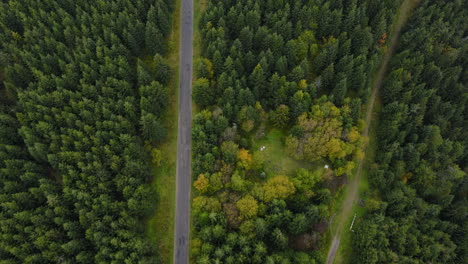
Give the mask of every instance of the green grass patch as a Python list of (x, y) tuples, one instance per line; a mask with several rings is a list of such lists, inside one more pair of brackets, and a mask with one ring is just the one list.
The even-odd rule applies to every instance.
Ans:
[[(340, 214), (340, 210), (341, 210), (346, 197), (348, 192), (347, 183), (338, 189), (329, 205), (330, 218), (329, 219), (330, 223), (326, 233), (324, 234), (323, 241), (320, 251), (326, 257), (330, 248), (333, 237), (336, 233), (334, 233), (338, 230), (339, 226), (343, 224), (343, 221), (347, 222), (349, 219), (342, 219), (343, 216)], [(351, 181), (353, 177), (357, 172), (357, 168), (354, 168), (348, 180)], [(339, 250), (340, 250), (342, 246), (344, 233), (341, 239)], [(356, 205), (353, 205), (353, 216), (356, 209)], [(335, 257), (335, 263), (339, 263)], [(352, 219), (349, 222), (350, 225)], [(360, 179), (363, 180), (363, 178)], [(337, 255), (338, 258), (338, 252)]]
[(177, 148), (177, 132), (178, 110), (179, 63), (180, 21), (180, 1), (176, 1), (175, 9), (172, 19), (172, 31), (167, 40), (169, 49), (166, 58), (172, 67), (173, 71), (172, 77), (168, 85), (170, 93), (170, 105), (169, 109), (164, 117), (165, 124), (168, 130), (168, 136), (164, 144), (156, 147), (163, 153), (163, 158), (160, 165), (152, 164), (152, 171), (154, 176), (151, 184), (158, 194), (158, 200), (156, 206), (155, 214), (148, 220), (146, 228), (147, 234), (153, 243), (157, 246), (158, 254), (161, 259), (161, 263), (173, 263), (175, 209), (176, 168)]
[(157, 247), (162, 263), (172, 263), (173, 259), (174, 233), (174, 228), (175, 186), (175, 161), (171, 156), (175, 156), (175, 150), (169, 154), (166, 150), (170, 150), (166, 147), (162, 147), (161, 150), (167, 155), (169, 160), (163, 161), (163, 164), (159, 168), (153, 167), (153, 172), (156, 176), (152, 184), (158, 194), (157, 208), (153, 217), (147, 222), (147, 233), (150, 238)]
[[(278, 129), (274, 128), (265, 131), (265, 136), (259, 139), (255, 139), (255, 135), (253, 141), (252, 152), (254, 153), (262, 151), (266, 158), (265, 163), (265, 172), (268, 177), (279, 175), (293, 176), (296, 171), (301, 168), (310, 169), (318, 169), (323, 167), (323, 162), (314, 162), (314, 163), (298, 161), (290, 157), (285, 153), (284, 146), (285, 133)], [(265, 147), (263, 151), (260, 148)]]
[[(345, 228), (341, 234), (341, 240), (340, 245), (337, 252), (334, 263), (336, 264), (343, 263), (349, 263), (351, 259), (352, 251), (352, 237), (353, 233), (350, 229), (354, 215), (357, 215), (353, 226), (353, 230), (355, 228), (357, 223), (361, 220), (366, 213), (366, 207), (358, 205), (359, 204), (355, 203), (353, 205), (351, 217), (347, 219), (341, 219), (344, 223)], [(359, 193), (362, 194), (365, 192), (368, 192), (368, 188), (369, 188), (366, 174), (363, 170), (363, 174), (360, 183), (359, 189)], [(340, 221), (336, 221), (337, 224)], [(358, 197), (362, 197), (361, 195)]]

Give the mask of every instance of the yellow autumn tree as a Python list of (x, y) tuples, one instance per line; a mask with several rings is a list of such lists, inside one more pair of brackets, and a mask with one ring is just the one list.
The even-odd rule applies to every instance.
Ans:
[(350, 131), (347, 136), (347, 138), (351, 144), (352, 143), (358, 142), (361, 138), (360, 134), (357, 128), (355, 127), (353, 127)]
[(238, 157), (238, 162), (239, 166), (244, 168), (248, 171), (251, 167), (252, 163), (252, 156), (247, 149), (240, 149), (237, 155)]
[(190, 247), (191, 253), (193, 256), (198, 256), (200, 254), (202, 245), (203, 244), (202, 240), (198, 238), (193, 238), (195, 239), (191, 239), (190, 243)]
[(208, 212), (219, 212), (221, 209), (221, 204), (218, 199), (211, 197), (202, 196), (198, 196), (194, 198), (192, 203), (192, 207), (194, 214), (197, 214), (203, 211)]
[(349, 161), (344, 165), (346, 166), (340, 167), (338, 168), (334, 171), (336, 176), (340, 176), (344, 174), (351, 174), (352, 171), (355, 167), (355, 162), (351, 161)]
[(344, 151), (343, 147), (345, 147), (345, 143), (341, 141), (342, 140), (335, 138), (333, 138), (325, 144), (324, 148), (328, 155), (327, 156), (333, 159), (334, 158), (338, 158), (340, 159), (345, 157), (346, 156), (346, 152)]
[(354, 158), (357, 160), (361, 160), (363, 159), (365, 155), (362, 149), (360, 148), (356, 149), (356, 150), (354, 154)]
[(163, 157), (161, 150), (154, 148), (151, 152), (152, 160), (155, 165), (159, 167), (161, 164)]
[(252, 220), (246, 220), (240, 225), (239, 230), (241, 233), (246, 235), (250, 237), (251, 238), (255, 237), (255, 222)]
[(345, 105), (340, 108), (336, 107), (332, 102), (319, 100), (318, 104), (313, 105), (309, 113), (305, 113), (299, 116), (297, 120), (297, 125), (302, 131), (301, 136), (297, 136), (291, 135), (286, 138), (286, 152), (295, 159), (302, 160), (315, 161), (323, 158), (340, 159), (352, 154), (361, 144), (362, 139), (356, 126), (346, 130), (343, 121), (349, 119), (349, 107)]
[(239, 210), (240, 217), (243, 219), (248, 219), (252, 218), (256, 216), (258, 211), (258, 205), (257, 200), (253, 197), (249, 195), (247, 195), (238, 201), (237, 201), (236, 205)]
[(265, 202), (270, 202), (275, 199), (284, 199), (295, 193), (296, 189), (292, 181), (290, 181), (288, 177), (279, 175), (269, 179), (262, 187), (262, 197)]
[(299, 89), (303, 90), (308, 87), (306, 86), (308, 85), (306, 80), (303, 79), (299, 81), (298, 86)]
[(194, 183), (194, 187), (201, 193), (205, 193), (208, 190), (209, 186), (209, 181), (207, 177), (203, 174), (200, 174), (197, 179)]

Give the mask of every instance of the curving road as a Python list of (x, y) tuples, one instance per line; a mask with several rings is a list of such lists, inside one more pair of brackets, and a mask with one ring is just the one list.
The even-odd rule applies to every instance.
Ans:
[[(370, 124), (372, 121), (372, 116), (374, 109), (375, 101), (383, 81), (390, 59), (395, 51), (402, 28), (405, 24), (409, 16), (411, 9), (421, 0), (404, 0), (399, 9), (399, 15), (394, 26), (391, 36), (392, 36), (387, 52), (385, 53), (377, 75), (376, 81), (373, 87), (366, 114), (365, 125), (363, 132), (363, 137), (367, 139), (369, 132)], [(357, 199), (359, 186), (361, 179), (363, 165), (364, 159), (360, 159), (355, 177), (352, 179), (347, 188), (348, 189), (341, 209), (337, 217), (337, 219), (341, 220), (337, 227), (337, 230), (332, 231), (333, 238), (327, 257), (326, 264), (333, 264), (341, 241), (341, 235), (345, 232), (350, 232), (345, 228), (349, 228), (347, 220), (351, 217), (354, 203)]]
[(193, 52), (192, 48), (193, 36), (193, 0), (181, 0), (181, 16), (180, 55), (179, 84), (179, 91), (178, 106), (179, 110), (178, 127), (177, 157), (176, 178), (176, 205), (175, 228), (174, 251), (174, 264), (189, 264), (189, 243), (190, 221), (190, 201), (191, 179), (191, 120), (192, 116), (191, 111), (192, 66)]

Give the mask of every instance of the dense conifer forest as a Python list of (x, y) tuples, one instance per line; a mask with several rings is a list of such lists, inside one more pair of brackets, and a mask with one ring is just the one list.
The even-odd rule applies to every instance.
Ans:
[(168, 48), (165, 38), (170, 31), (170, 17), (174, 4), (170, 0), (143, 1), (116, 0), (112, 1), (35, 1), (13, 0), (0, 2), (0, 74), (2, 82), (1, 90), (0, 137), (0, 263), (158, 263), (154, 247), (145, 236), (142, 221), (153, 212), (156, 194), (148, 184), (151, 177), (148, 154), (143, 147), (165, 140), (165, 131), (161, 118), (166, 110), (168, 93), (166, 85), (171, 72), (163, 56)]
[[(364, 163), (363, 192), (349, 211), (358, 212), (353, 231), (347, 231), (339, 253), (346, 263), (373, 264), (468, 263), (468, 107), (468, 2), (461, 0), (419, 0), (399, 38), (394, 38), (395, 21), (400, 21), (402, 0), (208, 0), (194, 2), (196, 14), (180, 12), (180, 24), (195, 19), (195, 50), (192, 97), (195, 104), (192, 125), (192, 142), (183, 142), (184, 151), (191, 148), (192, 184), (191, 202), (190, 263), (205, 264), (219, 263), (304, 264), (325, 263), (333, 234), (333, 221), (347, 223), (351, 219), (337, 219), (349, 184)], [(165, 244), (163, 254), (146, 227), (149, 218), (166, 219), (155, 214), (158, 195), (151, 183), (155, 176), (153, 164), (160, 163), (167, 149), (177, 145), (176, 127), (167, 124), (174, 105), (177, 69), (169, 63), (178, 57), (168, 35), (178, 33), (181, 27), (172, 28), (172, 14), (180, 11), (180, 2), (173, 0), (62, 0), (58, 1), (20, 0), (0, 0), (0, 264), (95, 263), (164, 263), (173, 249)], [(391, 59), (387, 70), (378, 75), (385, 77), (377, 98), (371, 94), (376, 78), (385, 53)], [(398, 40), (397, 49), (389, 49), (389, 40)], [(190, 128), (190, 123), (178, 129)]]
[(394, 57), (382, 91), (383, 110), (380, 115), (377, 140), (378, 146), (376, 161), (370, 177), (372, 188), (378, 191), (381, 200), (374, 204), (364, 221), (358, 222), (354, 243), (354, 263), (468, 263), (468, 204), (467, 200), (468, 182), (466, 177), (468, 160), (468, 110), (466, 106), (468, 98), (468, 44), (467, 40), (468, 26), (467, 1), (435, 1), (422, 1), (420, 6), (416, 8), (400, 40), (398, 53)]

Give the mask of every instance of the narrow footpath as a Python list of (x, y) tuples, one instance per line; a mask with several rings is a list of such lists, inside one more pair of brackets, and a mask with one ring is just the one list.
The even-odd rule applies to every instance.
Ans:
[[(368, 138), (370, 125), (374, 111), (375, 101), (377, 97), (387, 70), (388, 65), (398, 43), (398, 41), (402, 28), (406, 23), (411, 10), (420, 0), (404, 0), (399, 9), (399, 15), (393, 29), (391, 36), (390, 44), (387, 51), (384, 55), (383, 59), (376, 77), (376, 79), (367, 108), (365, 121), (365, 125), (362, 136)], [(362, 176), (362, 171), (364, 160), (364, 158), (359, 161), (356, 174), (349, 184), (347, 188), (348, 189), (341, 208), (335, 219), (340, 220), (336, 229), (332, 233), (333, 238), (327, 257), (326, 264), (333, 264), (337, 253), (343, 232), (349, 232), (348, 221), (352, 215), (353, 211), (353, 207), (358, 197), (358, 191)]]
[(176, 205), (174, 251), (174, 263), (179, 264), (189, 264), (189, 243), (190, 221), (190, 201), (191, 179), (191, 133), (192, 107), (191, 102), (193, 50), (192, 46), (193, 40), (193, 0), (181, 0), (181, 6), (180, 57), (179, 96), (178, 101), (179, 113), (178, 124), (176, 182)]

